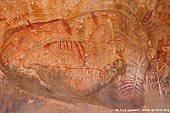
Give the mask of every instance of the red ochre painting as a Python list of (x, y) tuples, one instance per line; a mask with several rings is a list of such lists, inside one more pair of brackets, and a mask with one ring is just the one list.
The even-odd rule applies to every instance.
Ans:
[(165, 113), (170, 112), (170, 0), (0, 0), (0, 91), (0, 113), (122, 113), (126, 112), (131, 113)]

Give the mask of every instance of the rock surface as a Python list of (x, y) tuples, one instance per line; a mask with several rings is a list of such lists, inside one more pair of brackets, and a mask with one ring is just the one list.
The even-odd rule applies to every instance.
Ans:
[(146, 109), (159, 108), (165, 109), (169, 107), (170, 97), (170, 68), (170, 52), (169, 23), (170, 17), (169, 15), (170, 1), (160, 0), (30, 0), (4, 0), (0, 2), (0, 60), (2, 73), (0, 73), (0, 112), (5, 113), (83, 113), (96, 113), (131, 112), (130, 110), (137, 110), (134, 112), (141, 112)]

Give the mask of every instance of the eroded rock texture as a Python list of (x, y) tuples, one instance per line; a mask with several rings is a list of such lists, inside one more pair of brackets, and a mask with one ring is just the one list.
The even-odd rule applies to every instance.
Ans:
[(0, 3), (0, 38), (1, 44), (0, 53), (0, 57), (2, 76), (0, 80), (1, 87), (0, 100), (0, 112), (5, 113), (56, 113), (100, 113), (114, 113), (116, 109), (129, 108), (141, 109), (148, 108), (169, 108), (170, 95), (169, 76), (170, 49), (169, 42), (169, 24), (170, 18), (169, 14), (170, 6), (170, 1), (166, 0), (30, 0), (15, 0), (2, 0)]

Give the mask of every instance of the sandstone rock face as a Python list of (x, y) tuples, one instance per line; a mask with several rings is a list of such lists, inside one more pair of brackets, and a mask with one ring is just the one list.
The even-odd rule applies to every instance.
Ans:
[[(169, 19), (168, 12), (162, 9), (168, 9), (170, 2), (161, 0), (88, 0), (40, 0), (26, 1), (5, 0), (0, 2), (0, 23), (2, 23), (0, 34), (0, 39), (1, 43), (0, 54), (1, 69), (3, 73), (0, 81), (3, 85), (0, 88), (7, 91), (0, 96), (7, 99), (1, 99), (3, 108), (1, 112), (12, 112), (17, 113), (30, 112), (39, 112), (43, 113), (57, 111), (54, 113), (67, 112), (69, 113), (82, 112), (98, 113), (97, 109), (101, 109), (101, 113), (108, 112), (113, 112), (119, 108), (132, 108), (141, 109), (146, 107), (149, 108), (162, 106), (164, 108), (168, 106), (170, 89), (169, 88), (169, 24)], [(64, 107), (68, 109), (61, 109), (57, 108), (57, 105)], [(32, 107), (37, 105), (37, 111)], [(151, 102), (155, 99), (158, 104)], [(6, 89), (4, 88), (12, 86), (12, 88)], [(78, 105), (81, 107), (74, 106), (74, 104)]]

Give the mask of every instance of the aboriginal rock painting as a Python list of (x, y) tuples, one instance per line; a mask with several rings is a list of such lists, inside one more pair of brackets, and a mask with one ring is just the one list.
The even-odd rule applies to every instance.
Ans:
[(167, 112), (166, 109), (170, 108), (170, 0), (0, 0), (0, 67), (1, 71), (0, 82), (0, 113), (103, 113), (126, 112), (139, 113), (143, 112), (150, 113), (152, 108), (160, 110), (151, 112), (160, 113)]

